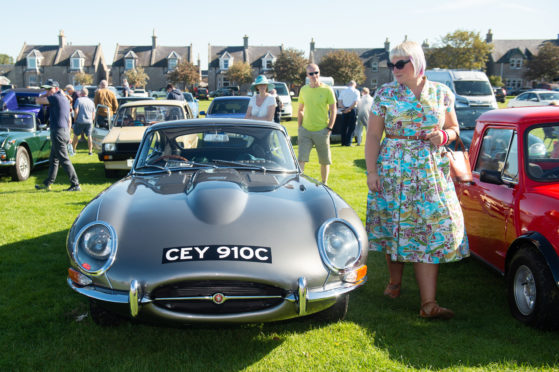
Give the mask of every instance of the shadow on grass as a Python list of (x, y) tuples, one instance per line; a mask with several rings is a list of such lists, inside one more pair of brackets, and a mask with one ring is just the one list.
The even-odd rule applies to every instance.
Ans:
[(456, 315), (451, 321), (426, 320), (419, 317), (420, 297), (411, 265), (406, 265), (401, 296), (396, 299), (389, 299), (382, 294), (388, 279), (388, 272), (383, 254), (371, 252), (368, 262), (369, 283), (354, 293), (350, 303), (350, 311), (346, 320), (352, 321), (368, 329), (376, 346), (385, 349), (392, 358), (415, 368), (441, 368), (486, 367), (490, 369), (494, 363), (511, 363), (539, 369), (557, 362), (559, 345), (556, 332), (547, 332), (530, 328), (515, 320), (508, 310), (504, 278), (472, 257), (458, 263), (440, 265), (437, 298), (441, 305), (453, 309)]
[(360, 159), (356, 159), (354, 160), (354, 164), (355, 166), (360, 168), (364, 170), (366, 170), (366, 162), (364, 158)]

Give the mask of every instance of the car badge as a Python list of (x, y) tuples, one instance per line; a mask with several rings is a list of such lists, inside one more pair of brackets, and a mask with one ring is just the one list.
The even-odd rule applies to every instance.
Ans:
[(224, 295), (221, 293), (217, 293), (212, 296), (212, 300), (214, 303), (219, 305), (224, 303), (226, 299)]

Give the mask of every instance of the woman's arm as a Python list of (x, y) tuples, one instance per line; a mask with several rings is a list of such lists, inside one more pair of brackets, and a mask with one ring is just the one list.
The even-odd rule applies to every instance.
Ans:
[(266, 121), (273, 121), (274, 117), (275, 109), (276, 108), (275, 99), (273, 103), (267, 107)]
[(367, 132), (366, 131), (365, 157), (367, 172), (367, 184), (370, 190), (374, 192), (377, 192), (381, 190), (381, 184), (379, 174), (378, 176), (377, 162), (380, 149), (380, 143), (385, 125), (383, 117), (371, 113), (369, 116)]

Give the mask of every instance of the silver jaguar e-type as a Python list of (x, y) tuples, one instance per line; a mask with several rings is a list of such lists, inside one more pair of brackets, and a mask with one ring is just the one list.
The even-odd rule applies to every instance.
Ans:
[(318, 313), (316, 317), (334, 321), (343, 318), (347, 312), (349, 292), (366, 283), (367, 238), (362, 222), (352, 208), (328, 187), (301, 173), (286, 130), (280, 124), (236, 119), (200, 119), (160, 123), (147, 128), (129, 175), (111, 186), (90, 202), (79, 215), (70, 230), (67, 245), (70, 261), (68, 284), (75, 291), (89, 298), (91, 316), (98, 324), (110, 324), (126, 316), (151, 321), (165, 321), (179, 323), (212, 322), (263, 322), (276, 321)]

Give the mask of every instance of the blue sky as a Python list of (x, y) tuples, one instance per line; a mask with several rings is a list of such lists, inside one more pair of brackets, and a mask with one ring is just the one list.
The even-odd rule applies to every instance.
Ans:
[(495, 39), (557, 39), (559, 32), (559, 0), (391, 0), (355, 0), (283, 1), (223, 0), (195, 1), (154, 0), (118, 1), (97, 0), (93, 1), (31, 1), (22, 3), (11, 1), (2, 2), (2, 31), (0, 39), (0, 52), (16, 58), (25, 42), (29, 44), (58, 44), (58, 32), (63, 29), (68, 42), (77, 45), (92, 45), (101, 44), (108, 63), (112, 63), (116, 45), (151, 45), (151, 36), (155, 30), (160, 46), (192, 45), (195, 59), (200, 55), (203, 68), (207, 67), (208, 42), (214, 45), (242, 45), (244, 35), (248, 36), (250, 45), (283, 45), (304, 51), (308, 55), (310, 40), (314, 38), (317, 48), (334, 47), (370, 48), (383, 46), (386, 38), (394, 45), (406, 38), (420, 42), (426, 39), (433, 45), (445, 34), (461, 29), (478, 32), (484, 39), (488, 29), (492, 29)]

